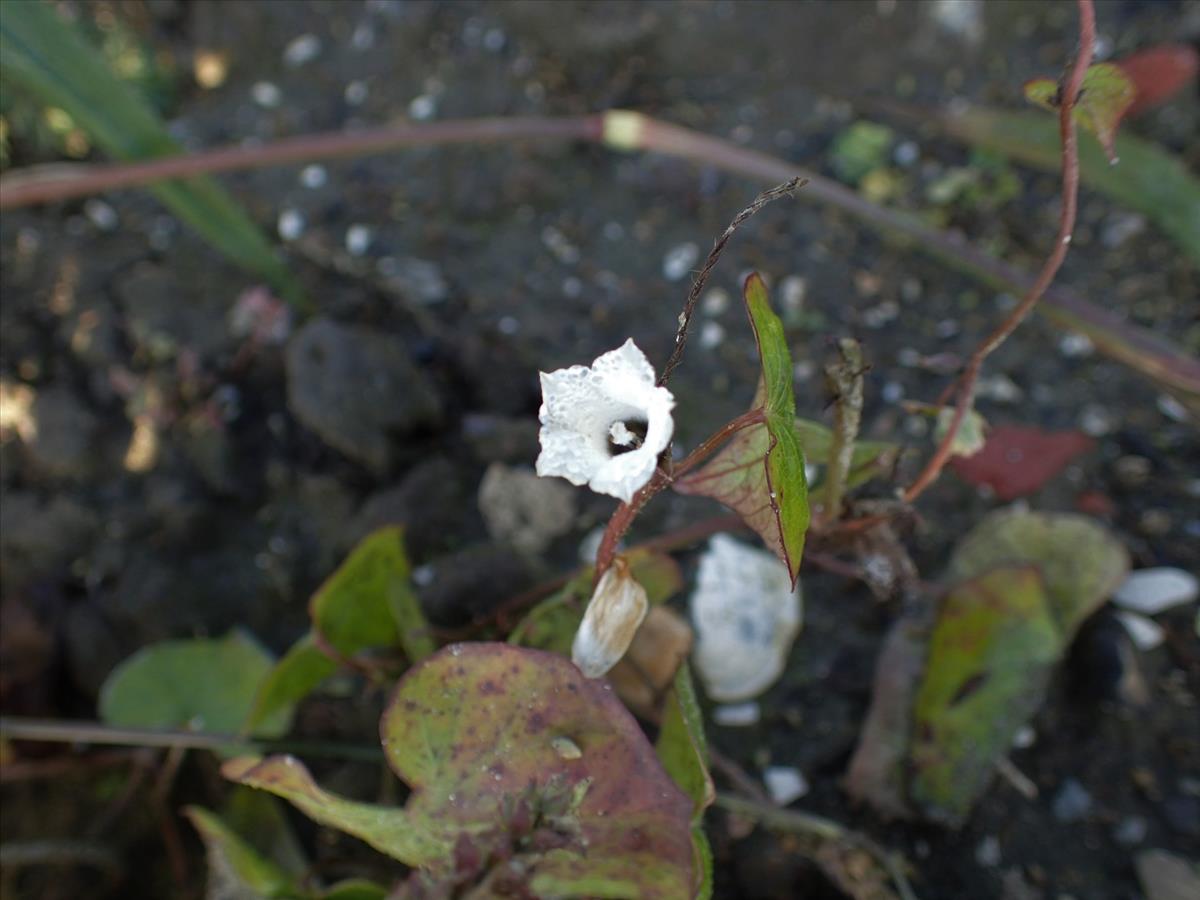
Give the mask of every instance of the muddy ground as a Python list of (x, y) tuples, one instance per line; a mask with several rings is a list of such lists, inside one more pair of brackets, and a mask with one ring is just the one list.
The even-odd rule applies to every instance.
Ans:
[[(254, 283), (178, 226), (148, 194), (133, 192), (5, 214), (0, 225), (0, 375), (32, 390), (36, 440), (11, 437), (1, 445), (5, 714), (92, 718), (98, 688), (115, 663), (152, 640), (246, 628), (280, 651), (305, 629), (307, 595), (373, 524), (405, 522), (433, 618), (459, 621), (573, 564), (579, 540), (608, 517), (611, 502), (579, 490), (575, 525), (538, 560), (520, 560), (488, 535), (475, 500), (488, 464), (531, 465), (536, 453), (537, 371), (590, 360), (630, 336), (661, 366), (688, 283), (688, 244), (703, 249), (762, 186), (672, 159), (571, 145), (442, 148), (233, 175), (222, 179), (280, 243), (320, 316), (367, 331), (392, 410), (382, 419), (347, 372), (345, 334), (330, 325), (305, 353), (237, 336), (228, 312)], [(1076, 27), (1069, 3), (991, 3), (963, 21), (933, 3), (404, 3), (104, 3), (174, 66), (166, 107), (173, 133), (190, 148), (422, 117), (572, 114), (631, 107), (830, 172), (829, 149), (865, 97), (944, 105), (962, 99), (1015, 107), (1023, 80), (1060, 70)], [(713, 745), (754, 773), (769, 763), (799, 766), (813, 787), (797, 806), (854, 825), (908, 855), (921, 898), (1131, 898), (1141, 896), (1132, 858), (1148, 847), (1196, 857), (1200, 846), (1200, 654), (1187, 610), (1163, 618), (1167, 643), (1132, 656), (1106, 613), (1085, 632), (1013, 763), (1039, 788), (1035, 800), (998, 781), (962, 831), (885, 822), (849, 804), (839, 784), (868, 701), (874, 656), (895, 611), (844, 577), (805, 574), (806, 622), (785, 677), (764, 696), (759, 726), (710, 729)], [(904, 364), (913, 354), (966, 353), (1003, 306), (981, 286), (804, 199), (773, 205), (738, 234), (716, 273), (687, 359), (675, 378), (678, 442), (688, 447), (745, 406), (754, 387), (754, 345), (734, 292), (739, 273), (755, 267), (793, 298), (789, 322), (801, 415), (826, 416), (828, 400), (818, 373), (832, 337), (856, 334), (870, 358), (865, 432), (924, 447), (921, 426), (899, 404), (936, 398), (946, 376)], [(1088, 430), (1096, 446), (1028, 501), (1037, 509), (1101, 508), (1139, 565), (1197, 566), (1200, 555), (1200, 439), (1150, 384), (1037, 319), (994, 356), (981, 409), (990, 421)], [(109, 897), (180, 896), (145, 791), (121, 807), (127, 769), (83, 766), (2, 787), (5, 842), (83, 837), (113, 852), (126, 880)], [(1154, 227), (1085, 189), (1077, 237), (1061, 278), (1094, 301), (1200, 351), (1197, 273)], [(722, 813), (710, 813), (718, 897), (840, 896), (787, 842), (762, 831), (735, 840)], [(1015, 168), (1019, 191), (992, 211), (958, 204), (946, 222), (1022, 266), (1035, 267), (1056, 227), (1055, 179)], [(911, 547), (924, 575), (935, 578), (955, 538), (998, 502), (949, 475), (922, 500)], [(1099, 3), (1100, 34), (1113, 54), (1200, 31), (1197, 3)], [(893, 123), (904, 206), (923, 207), (923, 190), (970, 153), (912, 124)], [(312, 701), (299, 718), (303, 735), (360, 740), (373, 734), (379, 699)], [(1131, 126), (1196, 162), (1196, 91)], [(296, 821), (325, 874), (388, 874), (384, 862)], [(13, 897), (97, 896), (75, 870), (35, 867), (4, 883)], [(170, 803), (216, 802), (219, 783), (206, 759), (186, 764)], [(703, 502), (663, 496), (634, 534), (684, 524), (713, 510)], [(371, 797), (380, 775), (368, 765), (322, 768), (330, 786)], [(192, 55), (202, 48), (228, 54), (228, 79), (206, 91), (191, 78)], [(182, 824), (191, 890), (200, 896), (201, 848)], [(54, 158), (16, 135), (11, 165)], [(1073, 782), (1089, 801), (1066, 810), (1055, 802)], [(1144, 682), (1148, 703), (1130, 702), (1129, 679)], [(318, 38), (315, 54), (295, 51), (300, 35)]]

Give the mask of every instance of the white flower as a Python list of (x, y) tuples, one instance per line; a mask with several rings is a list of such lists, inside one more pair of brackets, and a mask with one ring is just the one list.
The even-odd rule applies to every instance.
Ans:
[(648, 611), (648, 599), (645, 589), (631, 576), (626, 560), (617, 557), (598, 583), (575, 637), (572, 648), (572, 660), (588, 678), (596, 678), (605, 674), (624, 656)]
[(539, 411), (541, 451), (535, 465), (538, 476), (560, 476), (577, 485), (585, 485), (626, 502), (653, 477), (658, 457), (672, 439), (674, 397), (666, 388), (656, 386), (653, 367), (631, 338), (619, 348), (599, 356), (590, 368), (578, 365), (541, 375), (543, 402)]
[(715, 535), (700, 562), (696, 589), (689, 603), (698, 638), (693, 658), (711, 699), (721, 702), (747, 700), (760, 694), (782, 674), (792, 644), (801, 625), (802, 609), (799, 587), (793, 592), (788, 569), (771, 553), (751, 548), (725, 535)]

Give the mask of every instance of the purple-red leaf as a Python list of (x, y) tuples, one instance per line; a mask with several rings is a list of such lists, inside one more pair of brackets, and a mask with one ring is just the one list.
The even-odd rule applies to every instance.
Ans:
[(1047, 432), (1037, 428), (1022, 426), (997, 426), (990, 430), (983, 448), (972, 456), (952, 458), (949, 464), (962, 479), (970, 484), (990, 486), (1000, 500), (1008, 501), (1032, 493), (1063, 470), (1074, 458), (1091, 448), (1094, 442), (1082, 433), (1073, 431)]

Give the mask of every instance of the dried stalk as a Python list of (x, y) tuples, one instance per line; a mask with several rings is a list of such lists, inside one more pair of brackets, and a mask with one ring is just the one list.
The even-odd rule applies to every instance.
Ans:
[(863, 376), (865, 372), (861, 347), (858, 341), (852, 338), (843, 338), (838, 343), (839, 360), (828, 365), (825, 370), (827, 385), (835, 400), (832, 440), (823, 493), (824, 517), (826, 521), (833, 521), (840, 517), (846, 482), (851, 468), (854, 448), (860, 427), (863, 404)]

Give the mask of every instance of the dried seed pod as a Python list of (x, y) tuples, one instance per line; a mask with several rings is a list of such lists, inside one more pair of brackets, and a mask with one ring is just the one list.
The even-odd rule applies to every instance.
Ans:
[(601, 578), (594, 592), (573, 642), (572, 660), (588, 678), (597, 678), (608, 672), (624, 655), (648, 611), (648, 601), (646, 591), (633, 577), (625, 560), (619, 556)]

